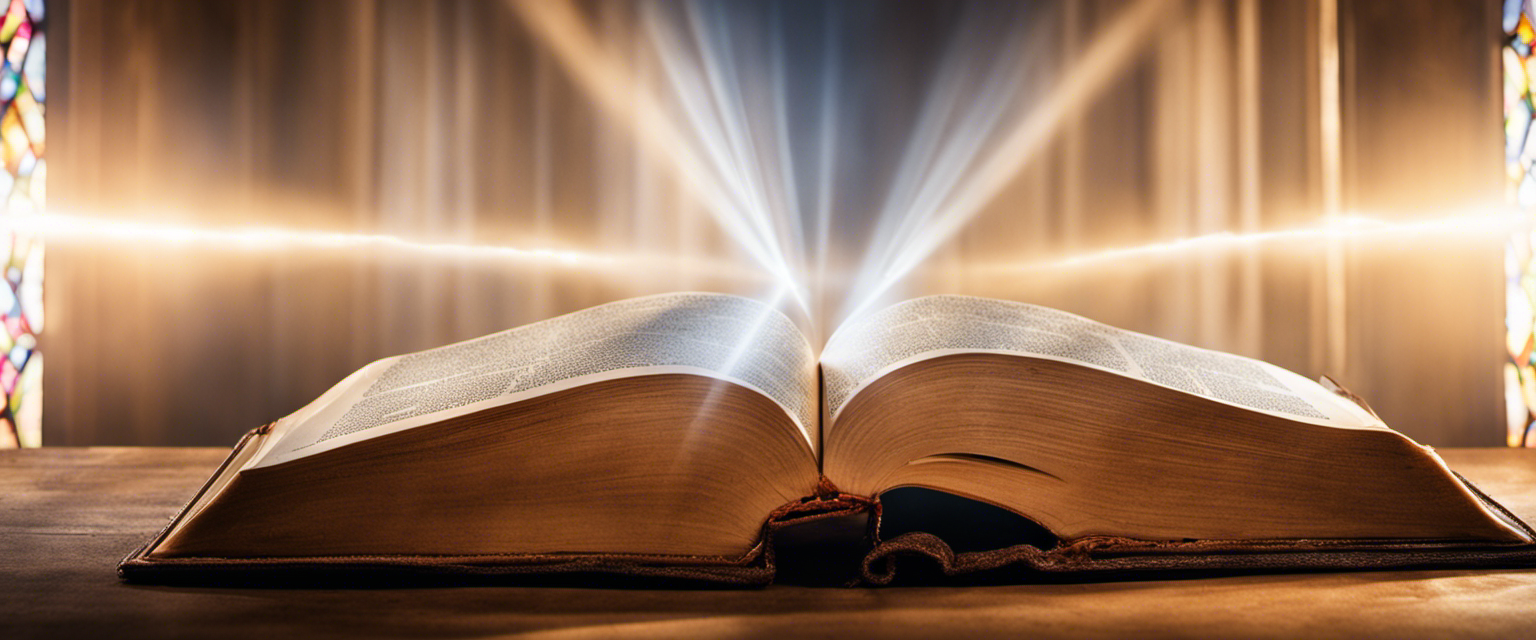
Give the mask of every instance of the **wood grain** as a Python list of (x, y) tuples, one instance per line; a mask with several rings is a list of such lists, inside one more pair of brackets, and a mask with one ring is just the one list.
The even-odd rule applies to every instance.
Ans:
[[(1097, 637), (1305, 637), (1504, 638), (1529, 636), (1536, 628), (1536, 571), (1452, 571), (1253, 576), (1193, 580), (952, 588), (824, 589), (778, 586), (763, 590), (661, 591), (495, 587), (415, 589), (304, 590), (137, 587), (118, 582), (114, 564), (164, 524), (227, 454), (225, 449), (94, 448), (0, 451), (0, 638), (58, 637), (547, 637), (551, 638), (806, 637), (849, 638), (1023, 637), (1040, 638)], [(1496, 449), (1440, 451), (1450, 464), (1523, 517), (1536, 517), (1536, 451)]]

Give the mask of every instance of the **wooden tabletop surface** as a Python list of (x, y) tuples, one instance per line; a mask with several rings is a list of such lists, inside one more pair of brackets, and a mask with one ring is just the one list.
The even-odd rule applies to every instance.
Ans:
[[(58, 448), (0, 452), (0, 638), (55, 637), (521, 637), (577, 638), (788, 637), (857, 638), (1024, 637), (1249, 637), (1536, 638), (1536, 571), (1427, 571), (1226, 577), (1191, 580), (941, 588), (836, 589), (775, 586), (766, 589), (677, 591), (507, 587), (335, 590), (150, 587), (119, 583), (115, 563), (165, 524), (228, 453), (221, 449), (119, 448)], [(1536, 522), (1536, 451), (1493, 449), (1441, 450), (1448, 463), (1527, 520)]]

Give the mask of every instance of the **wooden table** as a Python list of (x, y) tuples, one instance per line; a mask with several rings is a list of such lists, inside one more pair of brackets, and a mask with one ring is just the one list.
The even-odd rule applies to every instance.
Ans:
[[(763, 590), (669, 591), (489, 587), (361, 590), (316, 590), (143, 587), (119, 583), (114, 570), (117, 561), (162, 526), (224, 457), (222, 449), (63, 448), (0, 452), (0, 638), (49, 637), (453, 637), (522, 636), (564, 638), (609, 637), (876, 637), (915, 638), (998, 636), (1020, 638), (1085, 637), (1388, 637), (1501, 638), (1536, 637), (1536, 571), (1443, 571), (1257, 576), (1172, 581), (950, 588), (827, 589), (775, 586)], [(1441, 451), (1448, 462), (1524, 518), (1536, 522), (1536, 450), (1470, 449)]]

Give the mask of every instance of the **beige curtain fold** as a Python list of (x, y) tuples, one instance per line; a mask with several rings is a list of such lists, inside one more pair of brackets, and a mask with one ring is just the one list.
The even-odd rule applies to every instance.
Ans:
[[(209, 226), (260, 225), (394, 234), (443, 241), (562, 247), (700, 259), (705, 266), (668, 263), (610, 272), (360, 252), (266, 253), (78, 242), (49, 245), (45, 444), (229, 444), (239, 432), (293, 411), (371, 359), (445, 344), (624, 297), (686, 288), (762, 294), (762, 283), (716, 265), (750, 265), (671, 170), (592, 99), (506, 2), (73, 0), (60, 15), (50, 168), (52, 207), (61, 212)], [(1263, 358), (1307, 375), (1336, 374), (1403, 432), (1437, 446), (1501, 443), (1499, 239), (1426, 237), (1347, 243), (1331, 271), (1320, 246), (1287, 244), (1251, 251), (1201, 253), (1068, 270), (1009, 269), (1039, 259), (1223, 231), (1256, 231), (1314, 224), (1323, 212), (1319, 2), (1177, 0), (1142, 49), (1099, 97), (1065, 117), (1045, 152), (1027, 164), (979, 216), (902, 285), (902, 293), (967, 292), (1047, 304), (1155, 335)], [(1442, 215), (1499, 198), (1501, 168), (1495, 44), (1498, 30), (1493, 3), (1339, 1), (1343, 208), (1398, 220)], [(949, 3), (851, 4), (846, 29), (858, 30), (858, 18), (886, 12), (882, 36), (849, 41), (840, 92), (882, 91), (878, 109), (841, 116), (831, 266), (857, 265), (894, 142), (859, 137), (910, 121), (924, 90), (921, 74), (953, 9)], [(1036, 96), (1055, 88), (1128, 1), (1039, 3), (1032, 19), (1048, 21), (1027, 82)], [(665, 94), (668, 80), (645, 42), (636, 3), (580, 4), (581, 15), (606, 52), (626, 60), (640, 89)], [(1343, 334), (1330, 339), (1328, 284), (1343, 283)], [(841, 302), (835, 284), (818, 293), (825, 303)]]

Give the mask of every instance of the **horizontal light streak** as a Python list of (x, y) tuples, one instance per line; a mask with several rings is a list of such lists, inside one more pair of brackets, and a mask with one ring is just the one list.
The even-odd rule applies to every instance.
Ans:
[(1076, 269), (1094, 266), (1123, 265), (1129, 262), (1179, 258), (1191, 254), (1246, 249), (1265, 244), (1312, 240), (1377, 239), (1386, 237), (1431, 235), (1440, 236), (1466, 234), (1483, 235), (1510, 232), (1529, 225), (1529, 218), (1522, 214), (1485, 214), (1481, 215), (1463, 215), (1399, 222), (1359, 215), (1348, 215), (1326, 218), (1316, 225), (1286, 229), (1244, 233), (1220, 232), (1126, 247), (1106, 249), (1034, 261), (977, 267), (986, 273)]
[[(0, 229), (45, 237), (51, 243), (120, 244), (133, 247), (152, 245), (218, 250), (261, 252), (317, 251), (374, 251), (393, 255), (410, 254), (432, 259), (511, 261), (574, 269), (619, 270), (642, 268), (667, 268), (725, 278), (757, 280), (779, 280), (754, 268), (717, 259), (699, 257), (417, 240), (389, 234), (354, 233), (271, 227), (211, 227), (66, 214), (15, 214), (0, 216)], [(1398, 222), (1357, 214), (1326, 218), (1311, 226), (1246, 233), (1222, 232), (1027, 261), (999, 263), (974, 263), (965, 267), (972, 272), (993, 275), (1051, 270), (1071, 270), (1103, 266), (1136, 266), (1206, 253), (1248, 249), (1264, 245), (1303, 241), (1388, 239), (1397, 237), (1507, 234), (1532, 225), (1524, 213), (1470, 214)]]
[(0, 216), (0, 229), (45, 237), (50, 244), (89, 243), (136, 247), (149, 245), (196, 249), (251, 252), (338, 251), (375, 252), (392, 256), (407, 255), (436, 260), (503, 261), (572, 269), (597, 270), (656, 268), (707, 274), (713, 277), (763, 279), (761, 270), (707, 257), (583, 250), (549, 247), (534, 247), (421, 240), (386, 234), (340, 232), (263, 226), (213, 227), (69, 214), (43, 214), (16, 214)]

